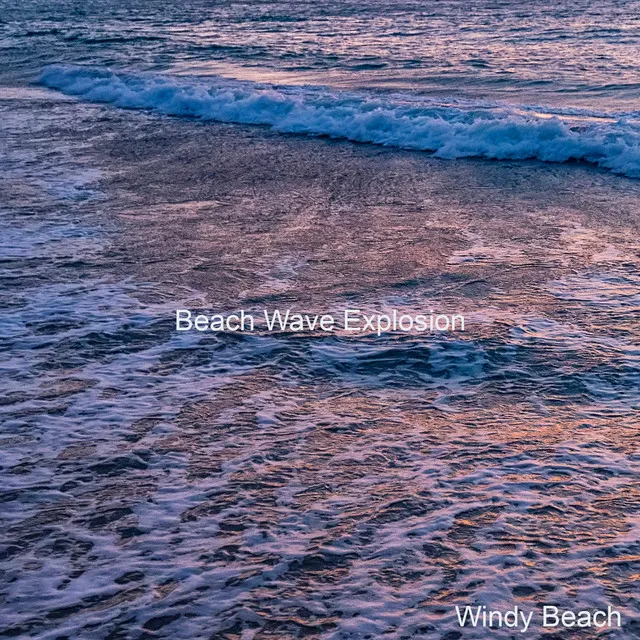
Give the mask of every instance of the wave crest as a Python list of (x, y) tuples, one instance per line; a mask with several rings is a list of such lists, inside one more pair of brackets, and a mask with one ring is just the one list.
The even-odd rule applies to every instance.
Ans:
[(272, 86), (220, 78), (200, 80), (120, 73), (98, 68), (56, 65), (45, 69), (38, 80), (42, 85), (91, 101), (109, 103), (123, 108), (148, 109), (172, 116), (186, 116), (228, 123), (267, 125), (280, 132), (321, 136), (433, 153), (437, 157), (449, 159), (471, 157), (501, 160), (536, 160), (559, 163), (577, 161), (594, 165), (628, 177), (640, 178), (640, 126), (624, 117), (614, 122), (584, 122), (576, 126), (558, 116), (541, 117), (504, 106), (472, 105), (441, 105), (427, 99), (372, 96), (316, 88)]

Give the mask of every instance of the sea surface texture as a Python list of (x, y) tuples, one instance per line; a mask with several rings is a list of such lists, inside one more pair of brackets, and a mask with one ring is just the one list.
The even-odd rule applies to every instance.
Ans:
[[(390, 1), (299, 2), (0, 1), (0, 638), (127, 640), (379, 640), (593, 639), (634, 640), (640, 632), (640, 2)], [(463, 313), (467, 331), (440, 334), (176, 333), (176, 308), (222, 311), (276, 309), (339, 314), (344, 310)], [(545, 603), (573, 609), (614, 608), (622, 613), (622, 629), (542, 630), (540, 612)], [(534, 611), (531, 630), (459, 628), (455, 605)]]

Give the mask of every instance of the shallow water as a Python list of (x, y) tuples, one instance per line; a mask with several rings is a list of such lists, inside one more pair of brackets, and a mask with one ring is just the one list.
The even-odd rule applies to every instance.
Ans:
[[(486, 638), (486, 631), (458, 628), (454, 605), (614, 607), (623, 612), (625, 627), (608, 638), (638, 637), (640, 332), (640, 182), (582, 163), (446, 160), (413, 150), (283, 134), (275, 128), (169, 116), (151, 108), (131, 111), (79, 99), (30, 84), (45, 65), (90, 63), (145, 82), (230, 83), (238, 92), (257, 87), (201, 76), (212, 71), (257, 82), (286, 79), (285, 95), (296, 94), (302, 81), (329, 86), (329, 95), (350, 96), (423, 102), (455, 87), (458, 102), (428, 108), (482, 108), (520, 116), (503, 102), (534, 105), (587, 118), (587, 126), (635, 126), (607, 115), (636, 108), (631, 65), (639, 12), (633, 3), (522, 8), (510, 3), (482, 3), (461, 15), (460, 5), (366, 5), (273, 4), (182, 5), (3, 3), (3, 86), (0, 90), (0, 303), (5, 314), (0, 329), (1, 637), (242, 639)], [(176, 307), (223, 310), (290, 307), (312, 312), (346, 308), (457, 311), (467, 316), (467, 332), (434, 336), (289, 334), (185, 335), (172, 330)], [(547, 69), (550, 83), (527, 86)], [(505, 629), (490, 632), (500, 639), (514, 636)], [(527, 637), (557, 637), (535, 629)], [(407, 49), (419, 63), (402, 62)]]
[[(420, 154), (290, 137), (254, 128), (176, 120), (79, 103), (29, 89), (3, 100), (3, 203), (2, 324), (3, 636), (124, 638), (457, 637), (454, 604), (604, 606), (610, 602), (627, 616), (627, 627), (616, 637), (631, 638), (638, 609), (638, 421), (640, 369), (637, 315), (639, 299), (638, 183), (580, 166), (427, 160)], [(468, 332), (440, 337), (239, 335), (184, 336), (171, 330), (175, 307), (227, 309), (296, 306), (307, 311), (347, 306), (454, 309), (468, 314)]]

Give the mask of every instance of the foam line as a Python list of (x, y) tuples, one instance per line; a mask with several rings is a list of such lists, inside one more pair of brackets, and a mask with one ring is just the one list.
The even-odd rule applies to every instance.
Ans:
[(485, 105), (443, 106), (428, 100), (404, 100), (400, 97), (384, 97), (301, 87), (278, 87), (218, 78), (204, 80), (118, 73), (98, 68), (56, 65), (45, 69), (39, 78), (40, 84), (86, 100), (112, 104), (123, 108), (148, 109), (172, 116), (187, 116), (220, 122), (265, 125), (281, 132), (321, 136), (433, 153), (437, 157), (450, 159), (472, 157), (502, 160), (535, 159), (546, 162), (562, 163), (572, 161), (584, 162), (633, 178), (640, 178), (640, 125), (624, 117), (614, 122), (586, 122), (576, 126), (558, 116), (544, 118), (504, 106), (489, 107)]

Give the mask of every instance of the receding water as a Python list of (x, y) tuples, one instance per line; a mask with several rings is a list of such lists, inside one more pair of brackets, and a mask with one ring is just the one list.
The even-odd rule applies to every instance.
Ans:
[[(609, 144), (615, 127), (626, 141), (626, 166), (634, 166), (638, 3), (523, 5), (511, 3), (294, 4), (3, 3), (4, 88), (0, 88), (0, 267), (1, 491), (0, 637), (225, 639), (487, 638), (487, 631), (458, 628), (454, 605), (475, 604), (536, 610), (545, 602), (571, 608), (616, 607), (626, 623), (613, 639), (638, 635), (640, 359), (640, 182), (602, 163), (622, 148), (620, 140), (573, 163), (533, 154), (534, 160), (435, 157), (407, 144), (352, 144), (367, 136), (300, 137), (283, 125), (244, 117), (249, 102), (273, 119), (274, 101), (298, 116), (312, 109), (349, 116), (370, 113), (372, 101), (415, 129), (439, 117), (457, 131), (496, 119), (506, 126), (544, 127), (522, 104), (560, 112), (572, 144)], [(465, 333), (431, 335), (187, 334), (174, 331), (174, 309), (251, 310), (290, 308), (312, 313), (350, 308), (457, 311), (468, 319)], [(145, 103), (168, 85), (232, 111), (237, 97), (239, 117), (213, 117)], [(70, 83), (59, 92), (31, 84), (45, 67)], [(489, 632), (500, 639), (521, 635), (504, 629)], [(551, 637), (536, 626), (527, 637)]]

